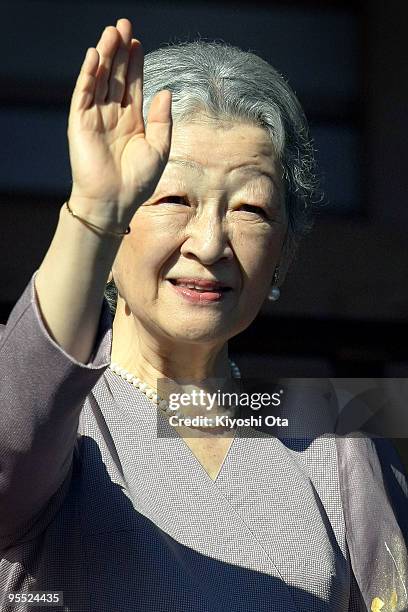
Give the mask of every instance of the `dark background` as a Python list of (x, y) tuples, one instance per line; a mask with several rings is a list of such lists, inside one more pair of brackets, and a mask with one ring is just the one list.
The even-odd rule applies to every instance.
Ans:
[(358, 2), (303, 1), (267, 2), (225, 0), (221, 2), (177, 2), (170, 0), (147, 2), (71, 2), (1, 2), (2, 34), (0, 38), (0, 128), (1, 132), (0, 197), (1, 274), (0, 321), (5, 323), (12, 308), (44, 256), (56, 227), (59, 209), (70, 193), (70, 173), (66, 135), (67, 114), (72, 90), (87, 47), (95, 46), (103, 28), (122, 16), (132, 19), (135, 36), (141, 39), (146, 53), (171, 40), (202, 38), (223, 40), (259, 54), (283, 73), (296, 92), (308, 115), (319, 160), (327, 203), (319, 214), (314, 231), (303, 243), (277, 303), (267, 303), (253, 325), (230, 343), (231, 351), (256, 374), (266, 364), (273, 364), (278, 375), (396, 376), (408, 374), (407, 326), (408, 322), (408, 224), (406, 150), (408, 127), (406, 116), (408, 94), (406, 34), (407, 12), (404, 0), (370, 0)]

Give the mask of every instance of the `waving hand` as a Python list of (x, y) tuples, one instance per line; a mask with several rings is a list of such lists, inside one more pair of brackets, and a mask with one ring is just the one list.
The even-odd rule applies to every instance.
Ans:
[(132, 23), (126, 19), (119, 19), (115, 27), (110, 26), (105, 29), (96, 47), (88, 49), (73, 93), (68, 124), (68, 135), (73, 185), (71, 197), (83, 212), (90, 213), (95, 220), (116, 226), (128, 223), (140, 204), (148, 199), (154, 191), (167, 162), (170, 147), (172, 126), (171, 109), (171, 92), (164, 89), (155, 95), (150, 105), (146, 127), (143, 120), (143, 49), (139, 40), (132, 38)]

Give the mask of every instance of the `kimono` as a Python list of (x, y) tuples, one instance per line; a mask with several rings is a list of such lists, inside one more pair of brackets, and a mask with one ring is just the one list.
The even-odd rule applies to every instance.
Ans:
[(112, 340), (112, 316), (104, 299), (94, 349), (87, 365), (76, 361), (52, 339), (43, 323), (34, 286), (35, 272), (0, 332), (0, 608), (2, 612), (24, 612), (31, 609), (30, 596), (58, 593), (58, 604), (37, 605), (38, 609), (75, 612), (312, 612), (376, 610), (406, 610), (408, 492), (406, 475), (389, 441), (336, 436), (283, 439), (249, 427), (239, 426), (217, 478), (213, 481), (167, 419), (143, 393), (109, 369)]

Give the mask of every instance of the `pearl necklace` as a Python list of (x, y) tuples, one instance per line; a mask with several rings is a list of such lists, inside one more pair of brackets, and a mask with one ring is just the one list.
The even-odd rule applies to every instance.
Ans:
[[(172, 409), (169, 406), (167, 401), (159, 396), (152, 387), (133, 374), (129, 372), (116, 363), (111, 362), (109, 368), (117, 375), (137, 388), (146, 395), (146, 397), (150, 400), (167, 416), (176, 416), (179, 418), (185, 418), (186, 416), (181, 411)], [(231, 359), (229, 359), (232, 373), (235, 379), (239, 380), (241, 379), (241, 375), (238, 365)], [(219, 427), (210, 425), (207, 427)]]

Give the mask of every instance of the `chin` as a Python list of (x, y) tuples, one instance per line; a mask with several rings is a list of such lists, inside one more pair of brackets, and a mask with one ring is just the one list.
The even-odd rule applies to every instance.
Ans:
[(197, 327), (192, 327), (184, 326), (180, 329), (171, 329), (166, 330), (169, 337), (180, 342), (190, 343), (219, 342), (224, 336), (226, 341), (228, 339), (225, 335), (226, 331), (225, 326), (216, 327), (206, 328), (205, 326)]

